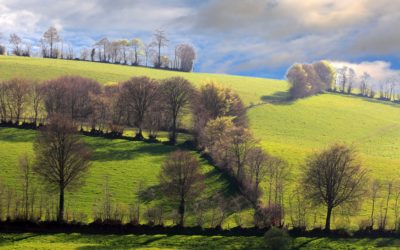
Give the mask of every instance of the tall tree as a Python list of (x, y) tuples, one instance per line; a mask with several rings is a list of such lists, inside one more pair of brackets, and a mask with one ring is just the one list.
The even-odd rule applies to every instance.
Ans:
[(55, 44), (56, 43), (60, 41), (60, 37), (57, 30), (54, 26), (51, 26), (43, 35), (43, 39), (49, 44), (50, 48), (50, 54), (49, 52), (50, 58), (55, 58), (53, 48)]
[(319, 153), (313, 154), (308, 158), (306, 170), (303, 174), (302, 182), (307, 198), (316, 205), (324, 204), (327, 209), (325, 227), (326, 232), (330, 232), (331, 224), (331, 215), (334, 208), (348, 202), (354, 202), (361, 198), (364, 193), (363, 186), (366, 179), (366, 172), (357, 161), (354, 150), (344, 145), (336, 144)]
[(177, 68), (179, 64), (179, 69), (182, 71), (188, 72), (192, 71), (193, 67), (193, 64), (196, 57), (196, 54), (194, 49), (191, 45), (187, 44), (178, 44), (176, 48), (176, 53), (178, 61), (175, 66)]
[(200, 195), (204, 188), (204, 176), (201, 172), (200, 165), (197, 159), (193, 155), (192, 153), (183, 151), (177, 151), (172, 153), (171, 153), (163, 165), (160, 174), (160, 184), (168, 196), (167, 197), (178, 204), (179, 222), (179, 226), (184, 226), (184, 218), (186, 210), (186, 205), (189, 200), (193, 200)]
[(134, 59), (132, 63), (134, 65), (138, 65), (139, 63), (139, 54), (140, 56), (143, 52), (144, 45), (142, 41), (138, 38), (134, 38), (136, 39), (132, 39), (131, 44), (131, 45), (133, 49), (133, 55)]
[(165, 109), (168, 115), (168, 121), (170, 125), (170, 134), (169, 139), (171, 144), (176, 144), (177, 132), (178, 118), (183, 113), (185, 108), (188, 107), (195, 91), (193, 87), (190, 82), (185, 79), (181, 77), (174, 77), (163, 80), (161, 87), (161, 93)]
[(38, 176), (42, 177), (43, 182), (47, 183), (51, 187), (58, 189), (59, 195), (58, 215), (57, 220), (61, 223), (64, 219), (64, 211), (65, 189), (74, 186), (78, 186), (82, 184), (83, 177), (90, 167), (89, 161), (92, 153), (82, 140), (80, 135), (77, 133), (77, 129), (71, 120), (59, 115), (54, 115), (49, 119), (49, 123), (45, 128), (41, 129), (34, 143), (35, 163), (33, 170)]
[(160, 29), (156, 29), (153, 35), (153, 40), (152, 44), (157, 48), (158, 52), (157, 61), (155, 65), (156, 68), (161, 67), (162, 62), (161, 59), (161, 48), (167, 46), (169, 40), (167, 38), (164, 31)]
[(149, 110), (151, 107), (151, 105), (157, 101), (158, 87), (159, 87), (157, 82), (147, 77), (134, 77), (129, 80), (122, 83), (122, 91), (125, 101), (133, 115), (134, 123), (138, 130), (136, 137), (139, 139), (143, 139), (142, 129), (143, 123)]

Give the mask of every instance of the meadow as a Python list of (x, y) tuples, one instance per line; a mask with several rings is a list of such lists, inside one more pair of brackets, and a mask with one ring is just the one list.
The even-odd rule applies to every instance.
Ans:
[[(174, 76), (183, 76), (199, 87), (204, 81), (214, 80), (236, 91), (249, 107), (248, 114), (252, 131), (263, 147), (271, 153), (280, 156), (289, 162), (291, 169), (290, 188), (294, 188), (303, 167), (306, 156), (335, 142), (343, 142), (353, 145), (359, 153), (361, 162), (370, 172), (371, 179), (388, 180), (397, 180), (400, 176), (400, 126), (400, 110), (398, 105), (360, 97), (328, 93), (291, 102), (286, 101), (288, 85), (286, 81), (278, 80), (216, 74), (194, 73), (186, 73), (127, 66), (75, 61), (11, 57), (0, 57), (0, 80), (8, 79), (16, 76), (44, 80), (63, 75), (79, 75), (95, 79), (102, 83), (123, 81), (130, 77), (144, 75), (159, 79)], [(102, 170), (88, 177), (87, 184), (71, 201), (78, 202), (87, 196), (91, 204), (95, 193), (99, 195), (101, 179), (105, 172), (111, 175), (112, 188), (120, 199), (125, 202), (134, 199), (130, 191), (128, 195), (126, 190), (131, 190), (137, 184), (137, 180), (144, 179), (151, 184), (155, 184), (158, 171), (163, 155), (171, 149), (165, 146), (159, 149), (130, 142), (107, 141), (91, 138), (87, 141), (95, 150), (98, 158), (94, 158), (94, 168)], [(0, 167), (7, 169), (6, 179), (16, 174), (11, 169), (15, 168), (17, 154), (24, 151), (30, 151), (32, 137), (22, 134), (31, 132), (11, 131), (16, 137), (27, 138), (20, 142), (4, 139), (8, 134), (0, 129), (0, 158), (7, 160), (0, 163)], [(214, 186), (224, 185), (215, 180), (210, 180)], [(364, 216), (369, 210), (369, 206), (363, 206)], [(128, 181), (128, 187), (124, 186), (123, 181)], [(145, 153), (146, 149), (157, 153)], [(90, 205), (81, 205), (87, 209)]]
[[(26, 250), (37, 249), (65, 249), (90, 250), (101, 249), (105, 250), (110, 249), (146, 249), (150, 250), (163, 249), (222, 249), (236, 250), (245, 249), (263, 249), (263, 237), (240, 237), (234, 236), (230, 237), (222, 236), (203, 236), (163, 235), (92, 235), (70, 234), (40, 234), (26, 233), (24, 234), (0, 234), (0, 249), (6, 249), (13, 250), (22, 249)], [(400, 245), (400, 240), (394, 238), (372, 239), (345, 239), (323, 238), (308, 238), (300, 237), (293, 240), (291, 249), (397, 249)]]

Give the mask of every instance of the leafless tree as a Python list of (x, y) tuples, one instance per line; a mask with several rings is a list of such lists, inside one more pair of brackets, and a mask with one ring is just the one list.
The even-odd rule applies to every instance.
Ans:
[(51, 187), (58, 189), (59, 194), (58, 221), (61, 222), (64, 220), (64, 209), (65, 189), (74, 186), (79, 186), (82, 182), (84, 175), (88, 170), (90, 165), (89, 162), (91, 155), (90, 151), (83, 142), (81, 138), (77, 133), (77, 129), (70, 119), (57, 115), (55, 115), (50, 118), (47, 126), (40, 131), (38, 136), (34, 143), (35, 163), (33, 170), (38, 176), (42, 177), (43, 182), (47, 183)]
[(8, 85), (4, 82), (0, 82), (0, 115), (1, 121), (6, 121), (9, 117), (8, 118), (9, 104), (9, 92)]
[(101, 91), (101, 85), (97, 82), (91, 79), (79, 77), (80, 76), (64, 76), (53, 80), (46, 82), (44, 86), (45, 96), (44, 102), (47, 113), (50, 114), (57, 113), (66, 115), (75, 120), (86, 120), (93, 111), (93, 107), (91, 105), (90, 94), (99, 94)]
[(348, 72), (347, 79), (348, 82), (347, 91), (348, 94), (351, 94), (353, 87), (354, 84), (357, 76), (356, 77), (356, 73), (354, 69), (352, 68), (348, 68)]
[(148, 66), (148, 62), (154, 52), (152, 44), (151, 43), (149, 44), (145, 44), (144, 46), (144, 50), (143, 50), (145, 58), (145, 64), (146, 68)]
[[(132, 64), (134, 65), (138, 65), (139, 63), (139, 55), (141, 55), (143, 53), (144, 45), (142, 41), (138, 38), (134, 38), (136, 39), (132, 39), (131, 43), (130, 43), (132, 47), (133, 51), (133, 57)], [(146, 60), (146, 67), (147, 65), (147, 58)]]
[(18, 124), (23, 113), (28, 99), (30, 95), (30, 87), (31, 83), (27, 80), (20, 78), (13, 78), (7, 82), (8, 88), (9, 98), (8, 103), (12, 117), (15, 117), (15, 122)]
[(50, 48), (50, 52), (49, 54), (50, 58), (55, 58), (55, 57), (53, 49), (55, 44), (60, 41), (60, 37), (57, 30), (54, 26), (51, 26), (43, 35), (43, 39), (49, 44)]
[(30, 199), (30, 194), (32, 187), (32, 178), (33, 180), (32, 171), (32, 165), (31, 160), (30, 160), (28, 155), (25, 154), (20, 157), (19, 162), (19, 170), (22, 187), (22, 193), (23, 191), (22, 199), (23, 217), (24, 221), (29, 219), (30, 208), (30, 204), (32, 201)]
[(178, 62), (176, 63), (175, 67), (178, 67), (178, 63), (179, 65), (179, 69), (186, 72), (190, 72), (193, 68), (193, 64), (196, 57), (196, 54), (194, 49), (191, 45), (187, 44), (181, 44), (176, 46), (176, 54)]
[(193, 87), (190, 82), (183, 78), (179, 77), (173, 77), (164, 80), (161, 85), (160, 94), (161, 92), (164, 107), (167, 114), (167, 118), (169, 123), (170, 133), (169, 139), (171, 144), (175, 144), (177, 136), (177, 128), (179, 116), (183, 114), (184, 110), (188, 107), (192, 98), (194, 92), (195, 92)]
[(362, 76), (361, 75), (360, 85), (360, 89), (361, 95), (366, 96), (368, 96), (368, 88), (369, 90), (368, 84), (371, 77), (367, 72), (364, 72)]
[(344, 145), (336, 144), (329, 148), (318, 153), (311, 155), (308, 159), (306, 168), (301, 182), (303, 186), (308, 199), (316, 205), (324, 204), (327, 209), (325, 229), (328, 233), (330, 230), (330, 226), (332, 210), (336, 207), (348, 202), (351, 202), (360, 199), (364, 193), (362, 186), (366, 178), (366, 171), (362, 169), (357, 161), (354, 149), (348, 147)]
[(13, 47), (13, 54), (17, 55), (15, 56), (20, 56), (22, 53), (21, 48), (22, 40), (17, 34), (13, 33), (10, 36), (9, 41), (10, 45), (11, 43)]
[(35, 81), (30, 85), (31, 89), (29, 93), (30, 93), (31, 103), (34, 115), (34, 119), (33, 121), (36, 125), (40, 113), (44, 108), (44, 104), (43, 102), (45, 93), (44, 90), (43, 85), (36, 81)]
[(142, 130), (143, 124), (150, 109), (152, 104), (158, 100), (157, 96), (159, 92), (159, 87), (158, 83), (154, 80), (147, 77), (134, 77), (122, 83), (122, 92), (125, 99), (125, 103), (129, 106), (130, 111), (133, 113), (134, 123), (138, 130), (136, 137), (142, 139), (143, 137)]
[(83, 48), (82, 50), (81, 48), (80, 59), (85, 61), (88, 60), (89, 56), (89, 52), (90, 53), (88, 48)]
[(227, 137), (231, 139), (228, 143), (228, 148), (231, 161), (232, 170), (236, 172), (234, 174), (238, 181), (241, 182), (245, 179), (245, 166), (248, 160), (249, 155), (252, 150), (255, 146), (257, 142), (253, 137), (249, 130), (242, 127), (238, 127), (234, 126), (232, 130), (228, 131)]
[(158, 52), (157, 57), (157, 61), (155, 65), (155, 67), (161, 67), (162, 62), (161, 61), (161, 48), (167, 46), (168, 41), (169, 41), (166, 36), (164, 31), (160, 29), (156, 29), (153, 35), (153, 43), (152, 41), (153, 46), (157, 48)]
[(255, 147), (249, 152), (248, 162), (250, 169), (250, 179), (254, 186), (255, 192), (258, 196), (260, 192), (259, 187), (260, 184), (262, 180), (264, 180), (268, 172), (266, 161), (267, 161), (268, 155), (259, 147)]
[(160, 174), (160, 184), (167, 195), (167, 197), (178, 204), (179, 222), (179, 226), (184, 226), (184, 218), (186, 209), (186, 205), (189, 200), (194, 200), (200, 195), (204, 188), (204, 177), (200, 169), (200, 165), (197, 159), (192, 153), (183, 151), (175, 151), (169, 155), (162, 167)]
[(375, 217), (374, 213), (375, 211), (376, 201), (378, 196), (379, 190), (381, 186), (379, 182), (376, 180), (372, 182), (371, 197), (372, 205), (371, 209), (370, 226), (371, 231), (374, 227)]
[(95, 45), (98, 47), (98, 51), (99, 61), (106, 62), (107, 60), (107, 48), (108, 48), (110, 43), (108, 39), (106, 38), (102, 38), (102, 39), (98, 41)]
[[(393, 189), (393, 182), (391, 181), (390, 180), (387, 184), (387, 192), (386, 199), (382, 201), (380, 209), (380, 215), (379, 226), (379, 230), (385, 230), (387, 223), (387, 216), (389, 207), (389, 203), (392, 195)], [(385, 202), (385, 206), (384, 204)]]

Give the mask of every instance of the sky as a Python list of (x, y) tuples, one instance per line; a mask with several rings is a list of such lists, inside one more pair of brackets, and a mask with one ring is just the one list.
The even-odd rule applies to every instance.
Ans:
[(400, 18), (400, 1), (396, 0), (272, 0), (203, 0), (196, 1), (168, 0), (0, 0), (0, 31), (5, 38), (0, 42), (6, 43), (8, 35), (15, 32), (26, 41), (36, 43), (50, 25), (58, 28), (64, 40), (78, 48), (92, 45), (104, 36), (110, 39), (132, 39), (138, 37), (146, 42), (150, 41), (155, 29), (164, 29), (170, 41), (169, 47), (163, 50), (166, 55), (172, 53), (174, 46), (179, 43), (188, 43), (193, 45), (198, 53), (194, 70), (200, 72), (223, 73), (274, 78), (283, 78), (288, 67), (295, 63), (308, 63), (319, 60), (331, 60), (335, 66), (347, 65), (355, 68), (359, 75), (368, 70), (372, 77), (382, 79), (389, 75), (398, 77), (400, 66), (400, 34), (399, 30)]

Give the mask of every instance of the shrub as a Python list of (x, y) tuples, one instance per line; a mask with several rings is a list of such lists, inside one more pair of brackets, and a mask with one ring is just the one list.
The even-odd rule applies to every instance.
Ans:
[(289, 249), (291, 244), (291, 238), (286, 231), (275, 227), (271, 227), (265, 234), (264, 236), (264, 240), (266, 248), (266, 249), (277, 250), (285, 249)]

